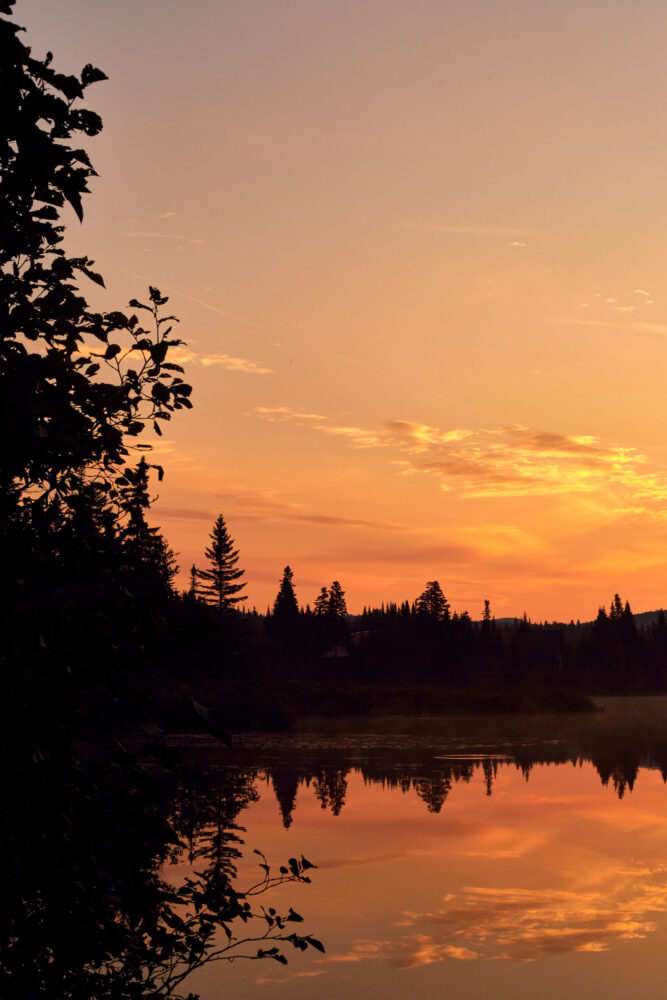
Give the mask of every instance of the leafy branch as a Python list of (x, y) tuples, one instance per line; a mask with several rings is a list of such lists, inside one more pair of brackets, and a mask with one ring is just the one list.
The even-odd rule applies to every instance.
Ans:
[[(195, 877), (187, 877), (183, 885), (175, 890), (163, 887), (158, 925), (152, 929), (143, 954), (133, 956), (143, 969), (143, 986), (147, 994), (183, 1000), (176, 991), (192, 973), (206, 965), (221, 961), (232, 962), (238, 959), (255, 960), (269, 958), (285, 965), (288, 961), (282, 949), (286, 945), (303, 952), (310, 947), (323, 953), (325, 949), (321, 941), (311, 935), (290, 931), (288, 925), (303, 922), (302, 916), (290, 907), (286, 914), (281, 914), (273, 907), (253, 907), (250, 900), (289, 882), (310, 883), (311, 879), (304, 873), (316, 867), (304, 857), (291, 859), (274, 875), (262, 852), (255, 850), (261, 859), (262, 878), (243, 891), (235, 889), (227, 877), (220, 877), (215, 871), (194, 873)], [(131, 963), (125, 960), (122, 974), (132, 974)], [(234, 925), (239, 921), (248, 933), (239, 933)], [(116, 978), (121, 970), (115, 964), (112, 972)], [(246, 951), (251, 944), (257, 949)], [(194, 1000), (193, 994), (188, 994), (188, 1000)]]

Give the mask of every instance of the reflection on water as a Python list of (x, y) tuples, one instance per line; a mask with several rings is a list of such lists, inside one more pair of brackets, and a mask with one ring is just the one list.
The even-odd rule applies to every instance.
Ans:
[[(662, 1000), (667, 926), (667, 710), (651, 719), (642, 700), (633, 711), (611, 709), (593, 718), (397, 720), (372, 733), (306, 732), (295, 736), (239, 737), (232, 752), (202, 737), (172, 739), (173, 770), (144, 752), (48, 761), (4, 772), (2, 838), (4, 865), (0, 978), (7, 996), (105, 996), (110, 974), (123, 982), (118, 996), (139, 996), (146, 939), (160, 943), (164, 899), (193, 872), (203, 873), (207, 888), (231, 903), (230, 880), (243, 887), (256, 881), (259, 848), (273, 865), (304, 855), (319, 866), (310, 885), (295, 881), (260, 898), (266, 907), (303, 913), (305, 932), (325, 942), (326, 951), (289, 949), (287, 968), (269, 960), (203, 968), (183, 985), (208, 1000), (221, 996), (276, 997), (415, 998), (586, 998)], [(238, 926), (238, 909), (229, 918)]]
[[(434, 997), (447, 993), (459, 997), (640, 997), (653, 1000), (664, 995), (661, 959), (667, 937), (667, 742), (662, 726), (616, 727), (608, 723), (539, 738), (490, 731), (470, 739), (460, 734), (380, 735), (245, 739), (233, 762), (239, 773), (251, 776), (257, 797), (240, 815), (249, 849), (258, 845), (276, 856), (303, 850), (320, 865), (315, 880), (294, 902), (305, 915), (309, 928), (326, 942), (327, 955), (298, 957), (285, 969), (254, 965), (225, 971), (225, 982), (242, 996), (364, 997), (370, 995)], [(212, 974), (196, 981), (204, 1000), (217, 996), (220, 985)]]

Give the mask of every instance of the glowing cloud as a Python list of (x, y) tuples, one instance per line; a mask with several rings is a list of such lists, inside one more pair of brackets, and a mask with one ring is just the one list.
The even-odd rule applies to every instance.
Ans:
[(203, 356), (199, 358), (199, 363), (205, 367), (214, 366), (221, 366), (227, 370), (259, 375), (268, 374), (273, 374), (273, 370), (258, 363), (253, 361), (224, 354), (214, 354), (207, 356)]
[[(395, 966), (405, 968), (458, 956), (450, 953), (453, 938), (466, 956), (523, 961), (531, 961), (543, 956), (565, 952), (606, 951), (614, 944), (641, 938), (656, 930), (655, 914), (667, 912), (667, 885), (664, 868), (650, 869), (638, 868), (634, 871), (625, 869), (607, 873), (603, 886), (596, 885), (594, 889), (533, 889), (466, 887), (459, 898), (447, 897), (447, 906), (437, 912), (421, 914), (406, 913), (401, 925), (420, 927), (418, 932), (406, 938), (389, 958)], [(424, 933), (429, 925), (446, 927), (444, 940), (433, 933)]]
[(437, 480), (441, 488), (467, 498), (513, 497), (564, 494), (585, 496), (604, 495), (606, 509), (630, 514), (652, 510), (655, 517), (664, 518), (663, 506), (667, 496), (667, 478), (664, 474), (643, 472), (647, 458), (634, 449), (603, 442), (593, 435), (568, 435), (516, 425), (493, 428), (466, 429), (462, 428), (445, 429), (403, 420), (389, 420), (380, 428), (363, 428), (337, 424), (320, 414), (305, 413), (286, 407), (256, 407), (255, 413), (266, 420), (291, 422), (309, 426), (312, 430), (347, 441), (352, 447), (393, 449), (397, 456), (391, 460), (399, 475), (427, 475)]
[(221, 353), (203, 355), (186, 346), (173, 347), (169, 356), (171, 361), (181, 365), (198, 365), (205, 367), (220, 366), (229, 371), (258, 375), (274, 374), (272, 369), (258, 362)]

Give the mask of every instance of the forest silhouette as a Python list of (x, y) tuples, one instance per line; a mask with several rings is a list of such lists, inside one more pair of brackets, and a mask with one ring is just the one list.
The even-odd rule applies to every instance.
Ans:
[[(227, 774), (215, 792), (215, 817), (221, 832), (204, 852), (206, 864), (175, 888), (160, 873), (167, 858), (185, 849), (174, 801), (183, 774), (160, 727), (170, 696), (181, 727), (204, 729), (229, 742), (212, 711), (183, 686), (178, 651), (188, 646), (188, 631), (207, 629), (191, 604), (180, 602), (174, 591), (175, 558), (159, 531), (147, 524), (153, 475), (164, 476), (142, 434), (190, 407), (191, 389), (169, 352), (181, 342), (173, 336), (175, 317), (163, 314), (168, 298), (150, 286), (146, 302), (131, 300), (128, 311), (98, 312), (90, 307), (78, 283), (105, 284), (89, 258), (66, 255), (62, 215), (67, 205), (82, 219), (82, 198), (94, 173), (87, 151), (77, 146), (102, 130), (99, 116), (80, 104), (90, 86), (107, 78), (89, 63), (77, 76), (55, 71), (52, 54), (35, 59), (11, 17), (14, 0), (0, 0), (0, 179), (0, 382), (1, 394), (0, 534), (7, 585), (0, 612), (2, 633), (0, 692), (6, 721), (0, 730), (3, 766), (0, 771), (1, 839), (0, 993), (6, 998), (178, 997), (189, 974), (207, 962), (242, 955), (286, 962), (282, 947), (323, 950), (318, 939), (292, 930), (302, 919), (292, 910), (267, 916), (253, 897), (285, 882), (309, 882), (310, 861), (294, 858), (275, 870), (260, 856), (255, 886), (239, 887), (234, 881), (234, 818), (248, 793)], [(233, 572), (225, 577), (228, 597), (240, 589)]]

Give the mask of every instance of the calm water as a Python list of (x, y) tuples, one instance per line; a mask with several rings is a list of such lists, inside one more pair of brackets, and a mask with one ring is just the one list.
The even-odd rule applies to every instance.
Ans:
[[(604, 719), (522, 723), (487, 720), (472, 733), (464, 721), (423, 725), (421, 733), (305, 734), (299, 737), (245, 740), (232, 765), (250, 784), (249, 800), (238, 815), (246, 845), (238, 881), (254, 882), (257, 846), (276, 864), (301, 853), (318, 865), (311, 886), (289, 885), (277, 889), (267, 905), (292, 906), (304, 916), (304, 929), (324, 941), (327, 953), (287, 951), (288, 966), (269, 961), (214, 965), (194, 976), (187, 985), (208, 1000), (225, 996), (249, 998), (473, 998), (610, 998), (663, 1000), (667, 928), (667, 740), (662, 716), (649, 726), (639, 701), (627, 723), (608, 713)], [(224, 767), (218, 757), (209, 766)]]

